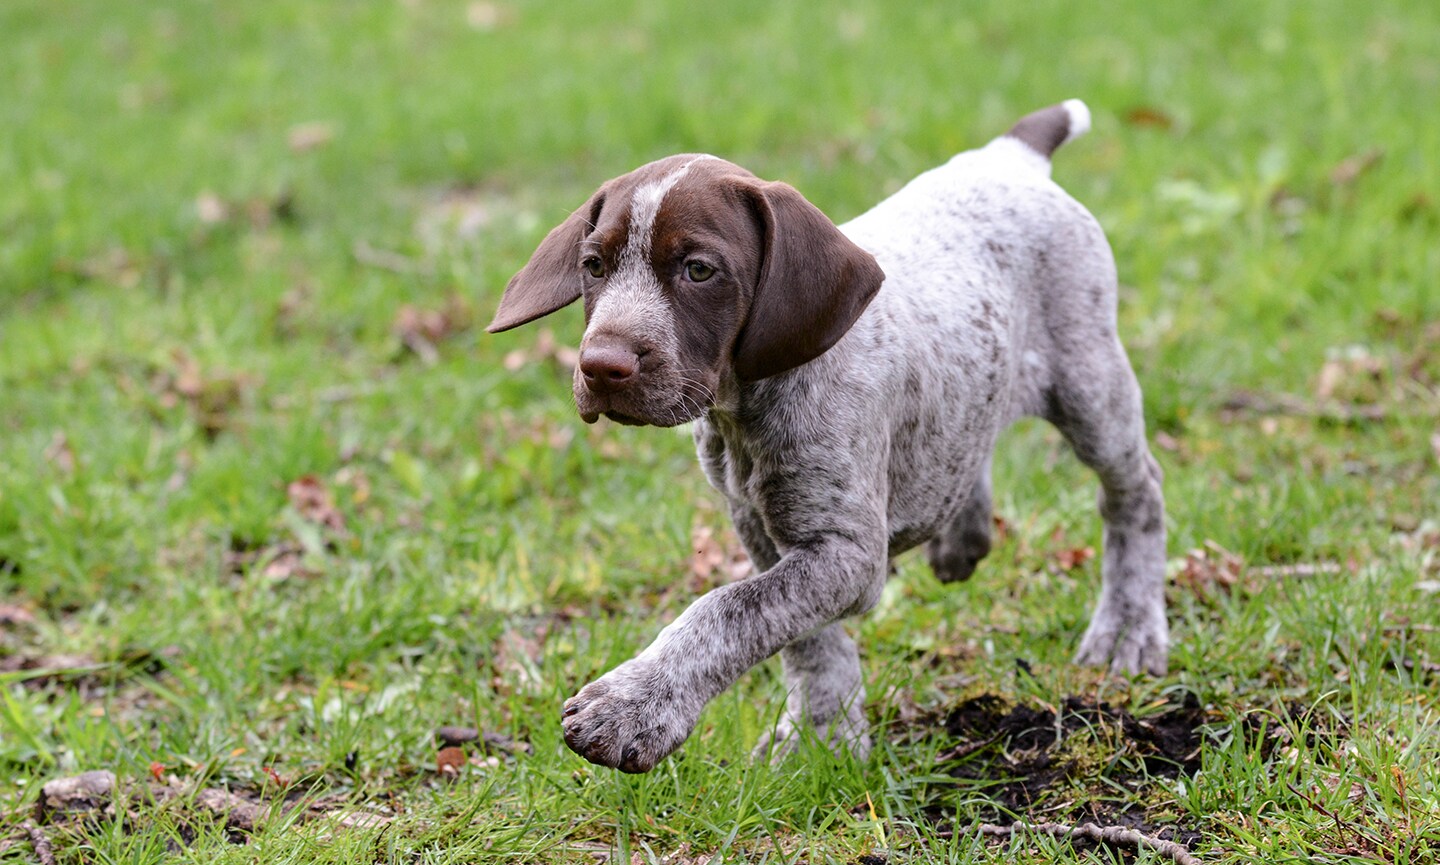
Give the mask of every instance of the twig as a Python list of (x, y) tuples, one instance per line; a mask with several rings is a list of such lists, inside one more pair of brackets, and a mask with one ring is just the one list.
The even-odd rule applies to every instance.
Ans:
[(33, 822), (26, 821), (23, 826), (31, 842), (40, 865), (56, 865), (56, 861), (50, 841), (41, 828)]
[(1116, 826), (1101, 827), (1093, 823), (1086, 823), (1076, 826), (1048, 822), (1040, 824), (1017, 822), (1008, 826), (981, 824), (978, 829), (982, 835), (993, 837), (1011, 837), (1020, 832), (1030, 832), (1049, 835), (1058, 838), (1086, 838), (1102, 844), (1139, 849), (1147, 849), (1169, 858), (1178, 865), (1201, 865), (1201, 860), (1195, 856), (1182, 844), (1146, 835), (1134, 830)]

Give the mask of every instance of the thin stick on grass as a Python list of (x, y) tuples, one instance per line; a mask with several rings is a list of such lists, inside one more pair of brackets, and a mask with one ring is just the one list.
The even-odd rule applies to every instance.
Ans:
[(56, 861), (51, 843), (41, 828), (33, 822), (27, 821), (22, 825), (32, 845), (40, 865), (56, 865)]
[(1182, 844), (1153, 837), (1128, 828), (1113, 826), (1102, 827), (1092, 823), (1086, 823), (1076, 826), (1050, 822), (1038, 824), (1027, 823), (1022, 821), (1006, 826), (982, 824), (978, 828), (982, 835), (993, 837), (1010, 837), (1022, 832), (1029, 832), (1049, 835), (1056, 838), (1085, 839), (1112, 846), (1146, 849), (1167, 857), (1178, 865), (1201, 865), (1201, 860), (1195, 856)]

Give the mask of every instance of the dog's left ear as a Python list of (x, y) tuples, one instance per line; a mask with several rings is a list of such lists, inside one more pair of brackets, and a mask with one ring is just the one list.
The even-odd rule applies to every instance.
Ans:
[(508, 283), (494, 318), (486, 328), (487, 332), (496, 333), (522, 325), (561, 309), (580, 297), (583, 283), (578, 250), (579, 243), (593, 231), (613, 183), (604, 185), (584, 204), (559, 225), (549, 232), (529, 261)]
[(734, 369), (742, 382), (768, 378), (814, 359), (834, 345), (855, 322), (881, 286), (885, 275), (873, 256), (853, 243), (820, 211), (791, 186), (779, 182), (755, 184), (747, 190), (762, 231), (764, 246), (761, 269), (748, 315), (734, 350)]

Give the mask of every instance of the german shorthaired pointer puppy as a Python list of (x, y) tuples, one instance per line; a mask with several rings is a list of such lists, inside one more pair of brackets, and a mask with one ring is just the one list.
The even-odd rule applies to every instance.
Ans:
[(1051, 152), (1089, 129), (1089, 109), (1072, 99), (1022, 118), (1008, 134), (920, 176), (871, 210), (838, 228), (788, 184), (763, 181), (731, 163), (707, 155), (673, 155), (610, 181), (550, 234), (505, 290), (490, 332), (513, 329), (582, 298), (587, 323), (572, 387), (581, 418), (668, 427), (693, 421), (700, 461), (711, 483), (727, 497), (733, 521), (758, 574), (701, 596), (641, 653), (580, 690), (563, 708), (567, 745), (592, 762), (631, 772), (646, 772), (684, 742), (705, 705), (754, 664), (781, 652), (788, 697), (784, 718), (760, 750), (786, 754), (807, 724), (826, 742), (864, 758), (870, 749), (859, 657), (841, 622), (874, 606), (894, 556), (922, 543), (940, 581), (965, 580), (989, 550), (991, 525), (990, 453), (1000, 431), (1023, 414), (1053, 422), (1100, 480), (1104, 526), (1103, 587), (1076, 661), (1127, 673), (1166, 670), (1165, 527), (1160, 471), (1146, 444), (1139, 388), (1116, 332), (1116, 271), (1107, 241), (1094, 217), (1050, 180)]

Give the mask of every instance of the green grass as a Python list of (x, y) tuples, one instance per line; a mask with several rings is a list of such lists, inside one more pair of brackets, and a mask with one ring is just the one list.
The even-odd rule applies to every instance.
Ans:
[[(1440, 374), (1440, 118), (1428, 106), (1440, 81), (1440, 19), (1427, 1), (1203, 4), (740, 4), (391, 2), (66, 4), (16, 0), (0, 5), (0, 604), (24, 611), (1, 629), (0, 688), (0, 862), (33, 861), (20, 827), (48, 780), (109, 768), (133, 791), (158, 772), (186, 791), (225, 787), (275, 809), (241, 845), (185, 797), (47, 824), (60, 862), (494, 862), (692, 861), (843, 862), (1119, 861), (1118, 854), (1030, 836), (988, 846), (967, 828), (994, 815), (995, 787), (969, 777), (942, 720), (962, 699), (988, 693), (1034, 707), (1094, 695), (1143, 717), (1193, 694), (1208, 713), (1199, 772), (1146, 780), (1132, 743), (1104, 725), (1064, 743), (1075, 769), (1044, 790), (1025, 820), (1096, 801), (1190, 833), (1205, 861), (1431, 861), (1440, 842), (1440, 715), (1436, 707)], [(1095, 558), (1065, 569), (1062, 553), (1100, 544), (1093, 481), (1043, 425), (1008, 433), (996, 462), (997, 509), (1010, 533), (969, 584), (939, 587), (916, 557), (904, 557), (877, 610), (858, 622), (879, 746), (863, 766), (810, 747), (776, 770), (745, 758), (783, 703), (776, 661), (760, 666), (714, 703), (683, 750), (643, 778), (593, 768), (563, 747), (558, 706), (582, 684), (632, 654), (717, 576), (690, 576), (691, 536), (698, 525), (725, 537), (723, 507), (703, 483), (686, 434), (583, 425), (572, 411), (566, 368), (535, 348), (539, 326), (492, 338), (481, 332), (502, 287), (545, 232), (605, 179), (673, 151), (711, 151), (796, 186), (837, 221), (855, 215), (918, 172), (993, 136), (1024, 112), (1075, 95), (1095, 110), (1095, 131), (1059, 155), (1055, 175), (1108, 229), (1122, 274), (1121, 323), (1166, 471), (1173, 570), (1171, 675), (1122, 683), (1067, 665), (1099, 585)], [(432, 729), (456, 722), (510, 735), (534, 752), (437, 775)], [(408, 350), (394, 325), (404, 306), (449, 312), (433, 356)], [(344, 527), (324, 529), (286, 491), (307, 475), (330, 493)], [(1229, 591), (1190, 552), (1210, 541), (1247, 563)], [(578, 310), (544, 323), (563, 346), (579, 337)], [(390, 817), (384, 829), (333, 825), (355, 809)], [(287, 795), (327, 816), (280, 815)], [(1265, 567), (1338, 562), (1308, 577)], [(994, 749), (972, 756), (999, 778), (1006, 766)], [(323, 124), (318, 145), (291, 146), (307, 124)]]

